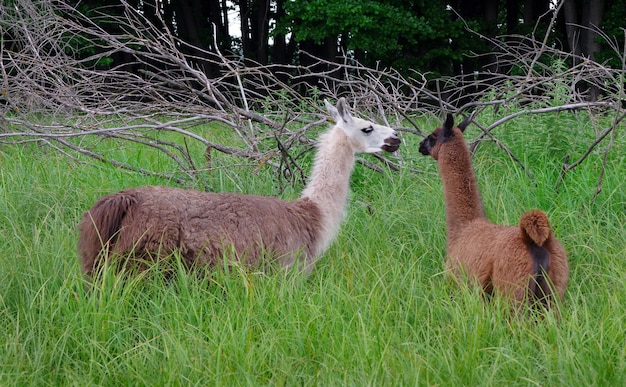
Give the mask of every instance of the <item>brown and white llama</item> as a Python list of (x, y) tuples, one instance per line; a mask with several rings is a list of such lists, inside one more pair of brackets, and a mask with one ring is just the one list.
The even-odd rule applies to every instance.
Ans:
[(345, 99), (341, 98), (335, 107), (325, 101), (327, 108), (335, 122), (334, 126), (320, 137), (310, 179), (300, 198), (293, 201), (284, 201), (273, 197), (226, 193), (212, 193), (157, 186), (146, 186), (121, 191), (101, 198), (84, 215), (79, 227), (78, 247), (83, 272), (91, 274), (105, 263), (111, 253), (122, 257), (131, 255), (136, 259), (149, 261), (176, 251), (180, 252), (183, 261), (188, 267), (210, 265), (216, 265), (224, 260), (233, 259), (244, 265), (260, 266), (263, 256), (273, 257), (283, 268), (294, 267), (309, 274), (319, 256), (326, 250), (338, 232), (343, 219), (348, 195), (350, 178), (355, 162), (355, 153), (394, 152), (399, 148), (400, 141), (393, 129), (351, 115)]
[(548, 307), (555, 299), (554, 292), (562, 302), (568, 281), (569, 271), (566, 252), (553, 233), (546, 214), (539, 210), (533, 210), (521, 216), (519, 226), (505, 226), (493, 224), (486, 219), (472, 166), (470, 153), (462, 133), (472, 120), (471, 116), (455, 127), (452, 115), (448, 113), (445, 123), (420, 143), (419, 153), (432, 156), (436, 160), (443, 183), (446, 208), (447, 248), (446, 267), (457, 277), (466, 275), (473, 281), (477, 281), (489, 295), (495, 290), (519, 305), (527, 300), (533, 303), (539, 301)]

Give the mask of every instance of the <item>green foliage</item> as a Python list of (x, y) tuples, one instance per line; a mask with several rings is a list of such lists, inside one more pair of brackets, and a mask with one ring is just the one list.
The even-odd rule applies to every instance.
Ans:
[[(546, 82), (546, 85), (548, 90), (549, 104), (552, 106), (560, 106), (565, 105), (571, 102), (570, 89), (570, 85), (567, 83), (568, 79), (562, 77)], [(563, 59), (556, 59), (552, 61), (551, 70), (553, 74), (564, 74), (567, 70), (567, 65)]]
[(411, 68), (419, 70), (450, 73), (451, 60), (460, 59), (464, 48), (462, 44), (463, 26), (459, 21), (452, 21), (452, 15), (441, 2), (419, 1), (359, 1), (355, 0), (340, 2), (324, 0), (309, 0), (305, 1), (286, 2), (285, 7), (287, 14), (286, 18), (278, 23), (278, 30), (283, 33), (291, 31), (297, 41), (310, 40), (320, 43), (326, 39), (340, 36), (346, 43), (347, 50), (359, 50), (366, 53), (365, 63), (391, 65), (402, 71)]
[[(548, 213), (556, 233), (569, 252), (572, 272), (565, 302), (559, 314), (549, 313), (542, 318), (511, 317), (503, 300), (484, 301), (479, 291), (455, 286), (444, 278), (445, 220), (441, 182), (433, 160), (418, 154), (419, 137), (406, 135), (401, 150), (406, 165), (426, 171), (422, 174), (386, 172), (380, 175), (357, 164), (351, 184), (352, 192), (347, 218), (338, 237), (309, 278), (274, 276), (242, 268), (209, 271), (200, 277), (180, 269), (172, 279), (164, 279), (158, 267), (140, 277), (125, 278), (107, 270), (94, 285), (82, 278), (76, 256), (76, 225), (83, 211), (102, 195), (122, 188), (146, 184), (172, 184), (104, 166), (97, 167), (75, 162), (35, 144), (0, 147), (0, 385), (508, 385), (625, 385), (626, 312), (622, 304), (626, 296), (626, 236), (623, 232), (626, 186), (623, 177), (626, 159), (619, 151), (609, 155), (602, 193), (593, 201), (602, 155), (593, 153), (584, 164), (570, 173), (559, 191), (553, 188), (560, 172), (560, 161), (550, 158), (550, 150), (541, 147), (545, 128), (554, 125), (567, 129), (565, 141), (570, 153), (580, 155), (592, 135), (591, 118), (567, 112), (526, 119), (498, 128), (497, 136), (526, 163), (538, 184), (533, 186), (519, 166), (490, 142), (479, 147), (473, 162), (485, 206), (492, 220), (515, 225), (523, 211), (537, 206)], [(250, 166), (205, 172), (216, 189), (271, 195), (279, 194), (271, 173), (252, 174)], [(163, 161), (147, 152), (138, 157), (134, 148), (106, 142), (100, 143), (147, 166), (169, 168)], [(421, 128), (435, 127), (439, 122), (418, 118)], [(466, 132), (470, 142), (480, 132), (471, 125)], [(499, 117), (484, 114), (476, 118), (487, 123)], [(616, 136), (615, 149), (623, 149), (625, 138)], [(298, 195), (293, 192), (281, 196), (288, 199)]]

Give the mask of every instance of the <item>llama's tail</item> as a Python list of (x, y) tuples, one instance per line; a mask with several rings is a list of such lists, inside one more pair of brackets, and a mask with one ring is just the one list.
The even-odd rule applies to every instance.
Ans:
[(520, 223), (520, 228), (525, 237), (539, 246), (543, 246), (545, 242), (550, 236), (552, 232), (549, 221), (545, 213), (539, 210), (533, 210), (521, 216)]
[(112, 243), (117, 236), (120, 226), (122, 220), (128, 211), (136, 202), (136, 198), (122, 191), (102, 198), (89, 210), (84, 213), (83, 218), (79, 226), (79, 238), (78, 247), (80, 258), (82, 262), (82, 270), (86, 273), (92, 273), (95, 267), (98, 257), (102, 250), (107, 248)]
[(533, 277), (530, 282), (529, 293), (542, 303), (545, 304), (551, 292), (550, 286), (547, 278), (550, 261), (550, 256), (548, 251), (544, 246), (545, 242), (549, 239), (552, 233), (548, 218), (544, 212), (537, 210), (533, 210), (523, 215), (520, 220), (520, 230), (525, 240), (527, 241), (528, 249), (533, 261)]

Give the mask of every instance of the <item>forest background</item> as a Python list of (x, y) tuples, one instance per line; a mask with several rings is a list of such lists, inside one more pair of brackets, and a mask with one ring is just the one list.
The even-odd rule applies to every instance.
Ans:
[[(392, 67), (405, 74), (412, 70), (432, 76), (470, 74), (485, 68), (492, 72), (505, 73), (511, 71), (510, 66), (499, 64), (492, 53), (495, 47), (489, 41), (498, 37), (520, 35), (542, 37), (552, 28), (545, 44), (600, 62), (611, 61), (614, 66), (617, 59), (607, 43), (600, 38), (598, 29), (611, 38), (621, 38), (626, 12), (625, 1), (598, 1), (566, 0), (558, 3), (553, 0), (520, 0), (392, 1), (352, 0), (345, 1), (309, 0), (288, 1), (280, 0), (245, 0), (237, 1), (215, 0), (175, 0), (159, 2), (131, 0), (126, 5), (140, 11), (150, 22), (166, 25), (178, 39), (188, 44), (184, 52), (201, 56), (201, 50), (210, 50), (215, 42), (222, 53), (233, 53), (256, 64), (313, 64), (314, 60), (301, 52), (332, 62), (341, 56), (348, 55), (368, 67)], [(78, 2), (77, 9), (97, 22), (107, 33), (119, 33), (120, 25), (115, 22), (125, 10), (117, 0), (86, 0)], [(128, 55), (118, 52), (110, 55), (107, 65), (116, 66), (133, 61)], [(203, 69), (209, 74), (219, 74), (218, 66), (205, 63)], [(84, 55), (93, 53), (94, 47), (78, 45), (78, 50)], [(557, 7), (562, 8), (553, 24), (551, 20)], [(11, 48), (10, 39), (6, 39), (7, 49)]]

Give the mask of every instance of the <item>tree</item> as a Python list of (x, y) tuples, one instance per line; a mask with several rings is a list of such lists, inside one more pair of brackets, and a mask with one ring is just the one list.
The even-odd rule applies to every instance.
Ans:
[(289, 39), (289, 43), (287, 40), (286, 31), (276, 28), (276, 21), (284, 19), (286, 14), (284, 7), (284, 0), (276, 0), (276, 4), (274, 16), (274, 27), (271, 32), (271, 36), (273, 41), (271, 62), (277, 64), (287, 64), (291, 63), (294, 56), (296, 47), (295, 43), (295, 39)]
[(566, 33), (569, 50), (578, 56), (594, 59), (594, 55), (600, 50), (600, 43), (595, 39), (599, 36), (597, 30), (602, 22), (605, 0), (588, 1), (574, 0), (563, 0), (564, 19), (563, 20)]
[[(603, 19), (605, 0), (588, 1), (576, 0), (563, 0), (563, 20), (566, 39), (570, 52), (574, 53), (572, 65), (575, 66), (583, 60), (587, 59), (594, 60), (601, 48), (598, 31)], [(583, 81), (576, 85), (583, 90), (588, 90), (588, 98), (591, 100), (597, 100), (600, 92), (597, 87), (591, 87), (587, 82)]]
[(626, 38), (626, 0), (618, 0), (609, 2), (606, 6), (601, 28), (602, 33), (607, 35), (601, 39), (596, 39), (600, 44), (601, 49), (594, 54), (594, 59), (599, 62), (608, 64), (614, 68), (619, 68), (622, 66), (621, 59), (619, 54)]
[(215, 25), (216, 35), (216, 39), (220, 50), (230, 50), (231, 44), (229, 29), (229, 25), (228, 14), (224, 8), (221, 0), (208, 0), (204, 1), (186, 0), (176, 0), (168, 2), (157, 2), (165, 8), (174, 12), (173, 18), (167, 20), (168, 24), (176, 33), (179, 38), (193, 46), (201, 48), (207, 48), (213, 45), (213, 32), (212, 25)]
[(269, 60), (269, 42), (270, 8), (270, 0), (239, 0), (238, 2), (240, 13), (242, 44), (244, 57), (258, 63), (267, 64)]

